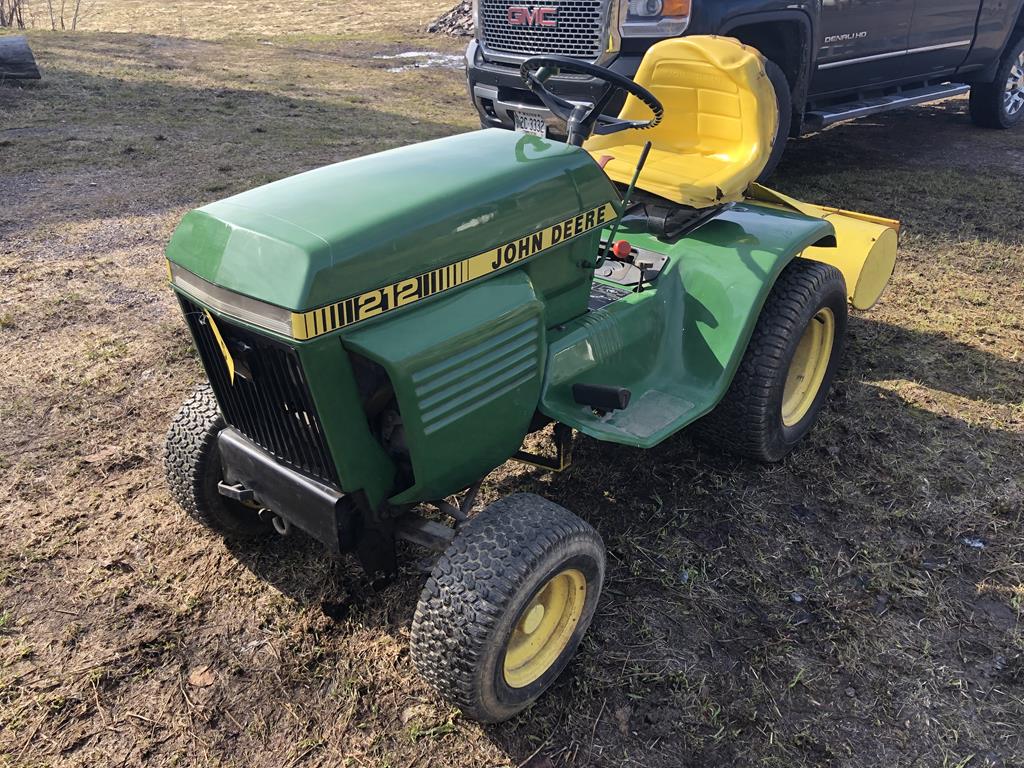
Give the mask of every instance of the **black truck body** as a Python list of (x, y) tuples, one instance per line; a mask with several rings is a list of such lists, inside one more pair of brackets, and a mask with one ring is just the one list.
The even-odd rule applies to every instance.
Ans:
[[(1022, 0), (670, 0), (549, 0), (541, 3), (512, 0), (476, 0), (476, 33), (466, 52), (469, 91), (485, 127), (515, 127), (517, 114), (542, 118), (553, 133), (559, 129), (520, 80), (519, 65), (532, 54), (559, 53), (585, 59), (633, 77), (646, 50), (658, 40), (681, 34), (713, 34), (735, 37), (759, 50), (784, 73), (789, 90), (779, 102), (790, 113), (780, 130), (794, 136), (846, 119), (964, 93), (973, 85), (971, 112), (978, 123), (1005, 128), (1024, 119), (1024, 109), (1001, 116), (998, 108), (1024, 63)], [(574, 77), (558, 84), (558, 93), (572, 100), (592, 101), (599, 83)], [(659, 18), (639, 24), (631, 14), (635, 6), (663, 7), (689, 10), (667, 25)]]

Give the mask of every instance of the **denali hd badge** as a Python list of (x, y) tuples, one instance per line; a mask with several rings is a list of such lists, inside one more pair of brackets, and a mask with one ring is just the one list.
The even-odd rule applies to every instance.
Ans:
[(554, 6), (537, 6), (532, 8), (521, 5), (513, 5), (508, 7), (507, 16), (508, 25), (525, 26), (556, 27), (558, 8)]
[(823, 43), (827, 45), (838, 42), (843, 42), (859, 40), (866, 38), (870, 34), (866, 31), (860, 31), (858, 32), (837, 34), (826, 36)]

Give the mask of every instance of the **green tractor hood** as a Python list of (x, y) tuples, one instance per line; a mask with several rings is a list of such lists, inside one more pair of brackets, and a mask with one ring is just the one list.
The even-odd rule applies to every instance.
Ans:
[(300, 313), (481, 252), (599, 205), (619, 199), (612, 185), (585, 150), (523, 134), (494, 129), (462, 134), (367, 156), (296, 175), (188, 212), (172, 236), (166, 253), (170, 261), (217, 286)]

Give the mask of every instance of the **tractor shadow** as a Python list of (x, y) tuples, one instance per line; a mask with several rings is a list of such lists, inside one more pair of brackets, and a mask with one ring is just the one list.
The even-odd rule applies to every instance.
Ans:
[[(758, 738), (750, 702), (779, 701), (770, 725), (781, 734), (810, 726), (820, 730), (816, 748), (831, 750), (829, 729), (849, 714), (845, 700), (816, 709), (779, 688), (780, 674), (815, 668), (820, 683), (807, 683), (807, 700), (828, 700), (830, 686), (877, 689), (883, 685), (869, 661), (884, 649), (867, 645), (846, 649), (846, 662), (840, 665), (827, 650), (836, 633), (878, 633), (884, 624), (887, 638), (915, 637), (941, 659), (953, 642), (941, 627), (920, 636), (921, 606), (900, 595), (888, 563), (905, 555), (912, 570), (945, 568), (944, 608), (966, 627), (979, 611), (1008, 656), (1014, 623), (976, 595), (975, 585), (985, 578), (985, 561), (964, 555), (950, 543), (950, 525), (959, 533), (984, 527), (982, 520), (950, 521), (945, 510), (968, 504), (980, 484), (997, 488), (1007, 475), (1024, 477), (1019, 434), (978, 425), (916, 405), (891, 385), (903, 381), (934, 394), (927, 403), (962, 398), (1013, 408), (1024, 402), (1024, 366), (940, 335), (852, 317), (847, 355), (821, 423), (783, 464), (765, 466), (710, 451), (683, 434), (645, 452), (577, 436), (574, 466), (558, 476), (510, 463), (494, 471), (485, 488), (485, 501), (520, 492), (538, 493), (580, 514), (597, 528), (608, 547), (608, 571), (598, 616), (568, 670), (534, 706), (507, 723), (485, 727), (486, 736), (518, 765), (618, 765), (623, 757), (650, 766), (734, 763), (742, 740)], [(316, 608), (342, 626), (349, 619), (402, 639), (411, 620), (424, 578), (424, 551), (402, 546), (400, 572), (387, 582), (369, 583), (351, 558), (331, 558), (316, 541), (299, 534), (251, 545), (229, 545), (238, 562), (297, 604)], [(727, 725), (735, 738), (684, 744), (676, 725), (695, 716), (694, 709), (719, 708), (707, 735)], [(854, 561), (857, 552), (874, 552), (846, 574), (835, 574), (835, 559)], [(922, 489), (937, 488), (943, 505)], [(985, 555), (997, 556), (994, 541)], [(1005, 505), (1015, 504), (1012, 487)]]
[[(893, 698), (885, 672), (872, 669), (872, 658), (903, 642), (934, 647), (937, 658), (959, 654), (941, 623), (921, 633), (921, 611), (939, 610), (963, 628), (967, 637), (1012, 654), (1014, 622), (979, 596), (975, 586), (986, 578), (986, 564), (1013, 552), (987, 537), (983, 557), (959, 541), (983, 535), (987, 516), (1007, 513), (1024, 502), (1022, 488), (1005, 478), (1024, 478), (1020, 433), (973, 424), (950, 414), (959, 398), (983, 401), (1007, 410), (1024, 404), (1024, 366), (934, 333), (917, 332), (882, 322), (852, 318), (846, 359), (820, 424), (782, 464), (766, 466), (716, 453), (683, 434), (645, 452), (577, 436), (574, 466), (561, 475), (497, 469), (490, 496), (530, 491), (560, 503), (593, 523), (609, 548), (605, 592), (595, 623), (566, 674), (525, 715), (487, 730), (491, 738), (517, 760), (526, 760), (543, 740), (548, 759), (581, 765), (615, 765), (625, 757), (646, 765), (734, 764), (744, 739), (757, 739), (759, 718), (780, 734), (818, 728), (815, 749), (831, 750), (829, 731), (849, 713), (851, 701), (832, 702), (831, 686), (874, 691), (885, 709)], [(898, 598), (902, 582), (942, 566), (941, 610), (909, 597)], [(686, 721), (689, 731), (716, 707), (718, 712), (700, 744), (682, 742), (675, 725)], [(785, 686), (800, 669), (814, 669), (821, 681), (806, 685), (806, 699)], [(929, 407), (917, 406), (891, 382), (912, 382)], [(879, 641), (840, 642), (842, 663), (835, 658), (836, 636), (872, 635)], [(729, 740), (709, 738), (722, 726), (734, 732)], [(880, 746), (866, 740), (866, 754), (881, 757)], [(971, 517), (953, 518), (951, 510), (976, 509)]]
[(861, 384), (902, 379), (929, 389), (955, 396), (995, 404), (1024, 406), (1024, 362), (1006, 359), (938, 333), (913, 330), (897, 325), (854, 316), (850, 321), (847, 354), (840, 385), (857, 386), (857, 382), (851, 381), (852, 367), (856, 365)]
[(397, 637), (411, 622), (417, 599), (432, 561), (423, 551), (398, 541), (399, 571), (391, 576), (367, 577), (353, 556), (333, 555), (319, 542), (296, 528), (285, 537), (269, 534), (266, 539), (255, 541), (226, 541), (227, 547), (239, 564), (297, 605), (318, 610), (326, 617), (339, 625), (350, 619), (366, 627), (380, 630)]

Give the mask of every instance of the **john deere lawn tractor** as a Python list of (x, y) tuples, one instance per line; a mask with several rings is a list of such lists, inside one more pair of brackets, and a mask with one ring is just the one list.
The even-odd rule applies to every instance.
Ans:
[[(529, 493), (506, 497), (473, 514), (480, 479), (512, 457), (560, 471), (570, 462), (573, 433), (628, 446), (651, 448), (690, 425), (701, 439), (756, 460), (778, 461), (813, 427), (844, 347), (848, 305), (864, 310), (876, 302), (895, 267), (897, 222), (805, 204), (752, 184), (768, 160), (778, 114), (762, 56), (730, 39), (689, 37), (653, 45), (633, 82), (597, 65), (557, 56), (533, 57), (521, 69), (529, 88), (566, 126), (566, 142), (500, 130), (482, 130), (372, 155), (294, 176), (187, 213), (167, 247), (170, 277), (209, 379), (185, 403), (168, 433), (166, 464), (171, 493), (187, 514), (231, 537), (300, 528), (336, 553), (353, 553), (370, 574), (396, 570), (396, 540), (407, 540), (440, 552), (420, 598), (412, 628), (412, 657), (424, 676), (472, 718), (496, 722), (516, 714), (543, 692), (566, 666), (594, 615), (606, 569), (603, 542), (593, 527), (562, 507)], [(597, 103), (568, 102), (551, 91), (551, 79), (570, 75), (600, 77), (607, 89)], [(542, 430), (552, 445), (539, 456), (521, 450), (526, 435)], [(619, 90), (628, 95), (617, 118), (602, 113)]]

